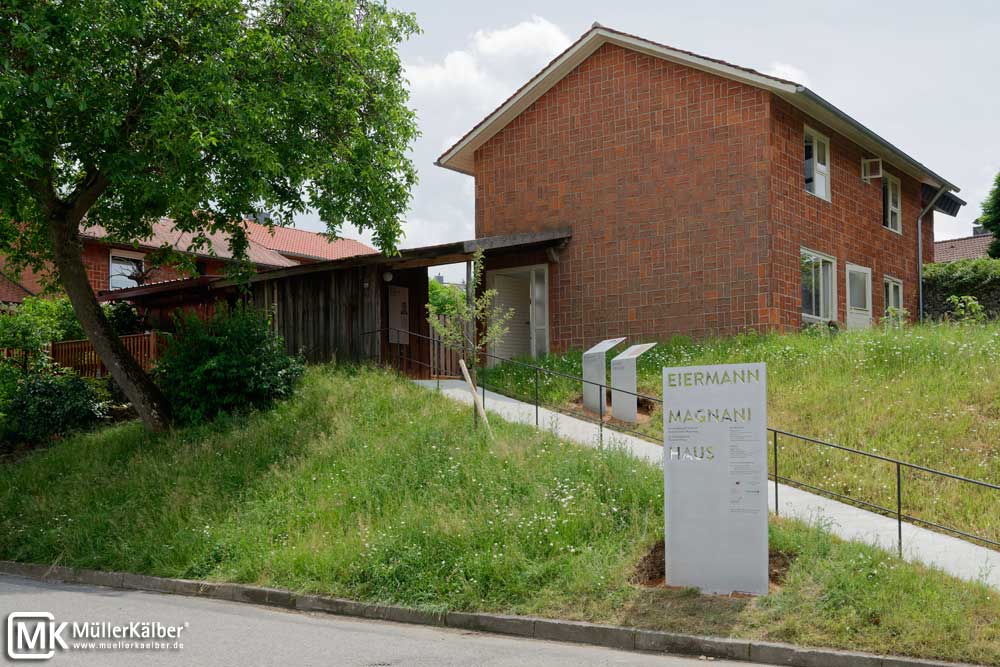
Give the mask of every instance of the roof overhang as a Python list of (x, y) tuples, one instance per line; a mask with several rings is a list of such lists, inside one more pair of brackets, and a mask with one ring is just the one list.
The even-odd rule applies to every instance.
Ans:
[(772, 92), (803, 112), (851, 140), (876, 157), (881, 158), (899, 170), (933, 187), (957, 192), (959, 188), (923, 165), (806, 87), (793, 82), (719, 60), (677, 49), (596, 24), (437, 159), (435, 164), (465, 174), (473, 175), (475, 151), (485, 143), (603, 45), (611, 44), (707, 72)]
[[(352, 256), (345, 258), (270, 270), (254, 274), (247, 280), (251, 283), (368, 266), (378, 266), (390, 269), (420, 268), (469, 261), (479, 249), (488, 256), (493, 253), (545, 248), (564, 244), (571, 236), (570, 230), (561, 228), (536, 232), (487, 237), (401, 250), (397, 255), (388, 256), (378, 253)], [(203, 291), (223, 290), (240, 284), (240, 280), (213, 276), (200, 276), (192, 278), (169, 281), (111, 291), (103, 291), (98, 298), (102, 301), (127, 300), (144, 300), (181, 292), (199, 293)]]

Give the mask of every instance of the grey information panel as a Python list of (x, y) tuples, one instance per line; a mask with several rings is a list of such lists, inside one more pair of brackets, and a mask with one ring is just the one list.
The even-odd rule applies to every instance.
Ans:
[(637, 358), (642, 354), (656, 346), (655, 342), (631, 346), (611, 360), (612, 414), (615, 419), (635, 423), (637, 419), (637, 372), (636, 368)]
[(626, 339), (622, 337), (602, 341), (583, 353), (582, 365), (583, 369), (583, 402), (586, 409), (595, 412), (603, 412), (602, 405), (605, 401), (604, 390), (607, 386), (606, 353)]
[(763, 363), (691, 367), (663, 368), (663, 381), (666, 579), (667, 585), (699, 588), (703, 592), (725, 594), (736, 592), (766, 594), (768, 590), (767, 474), (766, 415), (766, 368)]

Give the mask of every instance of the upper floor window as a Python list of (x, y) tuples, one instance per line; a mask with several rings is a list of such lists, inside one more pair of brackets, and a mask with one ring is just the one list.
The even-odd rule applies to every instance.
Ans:
[(901, 220), (901, 183), (899, 179), (891, 175), (886, 173), (883, 179), (883, 225), (889, 229), (898, 233), (902, 233)]
[(800, 258), (801, 285), (802, 299), (802, 313), (805, 320), (815, 322), (828, 322), (835, 319), (835, 310), (836, 306), (835, 265), (833, 258), (802, 248)]
[(829, 201), (830, 197), (830, 188), (829, 165), (830, 156), (829, 147), (829, 139), (811, 128), (804, 127), (804, 166), (805, 190)]
[(144, 268), (143, 263), (143, 256), (139, 253), (134, 253), (126, 251), (112, 250), (110, 256), (109, 289), (113, 290), (134, 287), (138, 286)]

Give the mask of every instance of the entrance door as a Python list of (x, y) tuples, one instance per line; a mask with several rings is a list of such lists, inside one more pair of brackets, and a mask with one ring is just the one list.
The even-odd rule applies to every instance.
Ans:
[(492, 271), (487, 273), (487, 285), (496, 291), (496, 306), (501, 309), (511, 309), (515, 312), (507, 324), (509, 331), (501, 342), (493, 346), (489, 353), (501, 357), (510, 358), (531, 356), (535, 357), (548, 353), (548, 286), (547, 265), (539, 265)]
[(846, 324), (848, 329), (866, 328), (870, 326), (872, 321), (872, 305), (871, 272), (869, 268), (847, 263), (846, 268), (847, 295)]
[(507, 324), (508, 332), (490, 353), (503, 358), (528, 357), (532, 352), (531, 340), (530, 301), (530, 275), (526, 273), (497, 273), (493, 278), (493, 287), (496, 291), (496, 307), (501, 310), (512, 309), (514, 313)]

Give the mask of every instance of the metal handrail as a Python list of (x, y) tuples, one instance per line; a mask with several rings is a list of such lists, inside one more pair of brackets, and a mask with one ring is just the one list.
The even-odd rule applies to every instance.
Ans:
[[(891, 457), (861, 450), (774, 428), (767, 427), (772, 437), (774, 472), (768, 472), (769, 477), (774, 480), (775, 513), (780, 515), (779, 492), (779, 482), (805, 489), (876, 511), (896, 519), (898, 552), (902, 557), (902, 525), (904, 521), (927, 526), (999, 548), (1000, 542), (955, 528), (903, 513), (902, 472), (905, 468), (958, 481), (1000, 492), (1000, 485), (932, 468)], [(889, 508), (801, 481), (779, 475), (778, 435), (889, 463), (896, 468), (896, 509)], [(574, 381), (598, 386), (602, 394), (608, 389), (647, 400), (662, 405), (662, 398), (616, 388), (608, 384), (591, 381), (581, 377), (518, 360), (503, 357), (480, 351), (477, 356), (532, 369), (535, 374), (534, 401), (536, 426), (539, 426), (539, 408), (541, 404), (539, 390), (539, 374), (543, 373)], [(361, 333), (367, 335), (396, 332), (410, 335), (420, 339), (434, 340), (429, 336), (391, 326)], [(635, 436), (652, 443), (662, 446), (661, 442), (654, 440), (644, 433), (617, 426), (611, 431)], [(566, 411), (558, 407), (548, 406), (549, 409), (593, 423), (593, 418), (585, 414)], [(604, 400), (599, 403), (601, 409), (598, 421), (600, 442), (603, 443), (604, 413)], [(484, 407), (486, 395), (486, 380), (484, 376), (482, 384)], [(409, 356), (408, 360), (413, 363), (430, 366)], [(478, 418), (473, 406), (474, 420)], [(480, 367), (474, 364), (473, 369)]]

